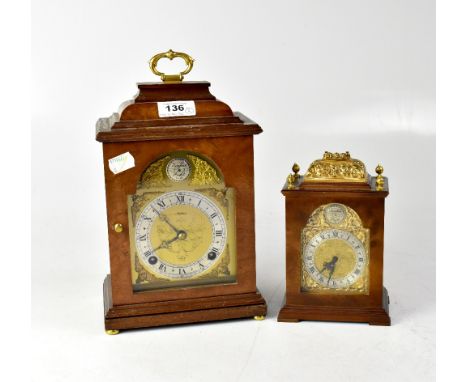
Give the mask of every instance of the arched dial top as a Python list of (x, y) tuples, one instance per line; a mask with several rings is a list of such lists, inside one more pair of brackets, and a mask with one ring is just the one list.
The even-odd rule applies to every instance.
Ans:
[(194, 152), (188, 151), (176, 151), (162, 155), (151, 163), (144, 171), (141, 176), (138, 189), (164, 188), (195, 188), (202, 187), (225, 188), (224, 179), (222, 172), (214, 162), (209, 159)]

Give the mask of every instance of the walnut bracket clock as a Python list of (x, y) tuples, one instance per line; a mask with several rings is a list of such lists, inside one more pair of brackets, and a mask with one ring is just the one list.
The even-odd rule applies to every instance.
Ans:
[[(104, 309), (105, 327), (108, 334), (117, 334), (118, 330), (249, 317), (263, 319), (267, 309), (265, 301), (256, 288), (255, 257), (253, 153), (253, 136), (262, 132), (261, 127), (238, 112), (233, 113), (228, 105), (216, 99), (209, 91), (209, 82), (182, 82), (183, 78), (192, 68), (193, 60), (188, 54), (170, 51), (153, 56), (149, 63), (152, 71), (161, 77), (162, 82), (138, 84), (139, 92), (134, 100), (123, 104), (120, 113), (98, 120), (96, 139), (103, 143), (110, 260), (110, 274), (104, 280)], [(184, 60), (188, 67), (180, 74), (167, 74), (159, 72), (156, 65), (161, 58)]]
[(383, 177), (383, 169), (380, 165), (376, 167), (377, 176), (373, 177), (367, 173), (364, 163), (351, 157), (349, 153), (335, 153), (325, 152), (322, 159), (314, 161), (303, 176), (299, 174), (299, 167), (296, 163), (282, 191), (285, 197), (286, 215), (286, 292), (284, 305), (278, 316), (278, 321), (287, 322), (297, 322), (303, 320), (366, 322), (373, 325), (390, 325), (388, 292), (383, 286), (384, 220), (385, 199), (389, 193), (387, 178)]

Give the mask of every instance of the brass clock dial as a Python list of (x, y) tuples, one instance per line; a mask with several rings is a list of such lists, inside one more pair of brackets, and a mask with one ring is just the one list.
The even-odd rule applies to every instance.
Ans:
[(227, 238), (227, 226), (222, 212), (212, 201), (201, 193), (185, 190), (165, 193), (153, 199), (140, 214), (135, 226), (135, 241), (138, 258), (146, 270), (154, 275), (166, 277), (170, 279), (190, 278), (201, 274), (211, 269), (225, 249)]
[(349, 232), (337, 229), (329, 229), (321, 232), (312, 237), (307, 243), (304, 249), (304, 259), (305, 269), (312, 278), (318, 283), (323, 286), (335, 289), (348, 287), (354, 284), (364, 273), (364, 268), (367, 261), (367, 255), (364, 247), (362, 243), (356, 236)]
[(367, 294), (369, 283), (368, 260), (369, 230), (363, 227), (358, 214), (348, 206), (337, 203), (330, 203), (319, 207), (310, 216), (307, 224), (302, 233), (302, 291), (310, 293)]
[(132, 276), (135, 291), (207, 285), (217, 283), (232, 283), (236, 281), (235, 190), (226, 187), (221, 173), (210, 160), (193, 152), (177, 151), (164, 155), (149, 165), (141, 177), (141, 181), (136, 193), (128, 198), (130, 225), (130, 233)]

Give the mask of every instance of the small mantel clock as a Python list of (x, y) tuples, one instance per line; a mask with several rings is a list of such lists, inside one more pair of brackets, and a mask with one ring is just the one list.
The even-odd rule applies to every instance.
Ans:
[[(108, 227), (111, 272), (104, 280), (104, 308), (105, 327), (108, 334), (116, 334), (119, 330), (137, 328), (248, 317), (263, 318), (266, 313), (266, 303), (256, 288), (255, 255), (253, 155), (253, 135), (261, 133), (263, 129), (240, 113), (233, 113), (228, 105), (216, 99), (209, 91), (209, 82), (182, 82), (184, 76), (192, 69), (193, 59), (184, 53), (169, 51), (154, 56), (150, 61), (151, 70), (161, 77), (163, 82), (138, 84), (139, 92), (133, 101), (123, 104), (121, 112), (98, 121), (96, 139), (103, 143)], [(187, 69), (178, 74), (164, 74), (157, 70), (158, 61), (163, 58), (171, 60), (178, 57), (186, 61)]]
[(384, 222), (384, 202), (389, 192), (387, 179), (382, 175), (384, 169), (380, 165), (376, 167), (377, 176), (373, 177), (369, 175), (363, 162), (352, 158), (349, 153), (335, 153), (325, 152), (322, 159), (314, 161), (303, 176), (299, 175), (299, 167), (296, 163), (282, 191), (285, 197), (286, 213), (286, 290), (285, 303), (278, 316), (278, 321), (287, 322), (297, 322), (301, 320), (364, 322), (374, 325), (390, 325), (388, 293), (383, 284)]

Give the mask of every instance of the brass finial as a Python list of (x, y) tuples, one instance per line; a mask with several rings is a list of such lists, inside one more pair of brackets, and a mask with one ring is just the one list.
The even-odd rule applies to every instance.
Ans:
[(376, 189), (377, 191), (381, 191), (383, 190), (384, 182), (384, 178), (382, 175), (384, 171), (384, 167), (379, 164), (378, 164), (375, 170), (377, 174), (376, 185)]
[(292, 170), (294, 174), (294, 177), (297, 178), (298, 176), (298, 174), (300, 170), (300, 166), (296, 163), (294, 163), (292, 167)]
[(288, 177), (287, 182), (288, 180), (288, 189), (290, 189), (294, 188), (294, 185), (296, 181), (299, 177), (300, 166), (296, 163), (294, 163), (292, 167), (293, 174), (289, 174)]

